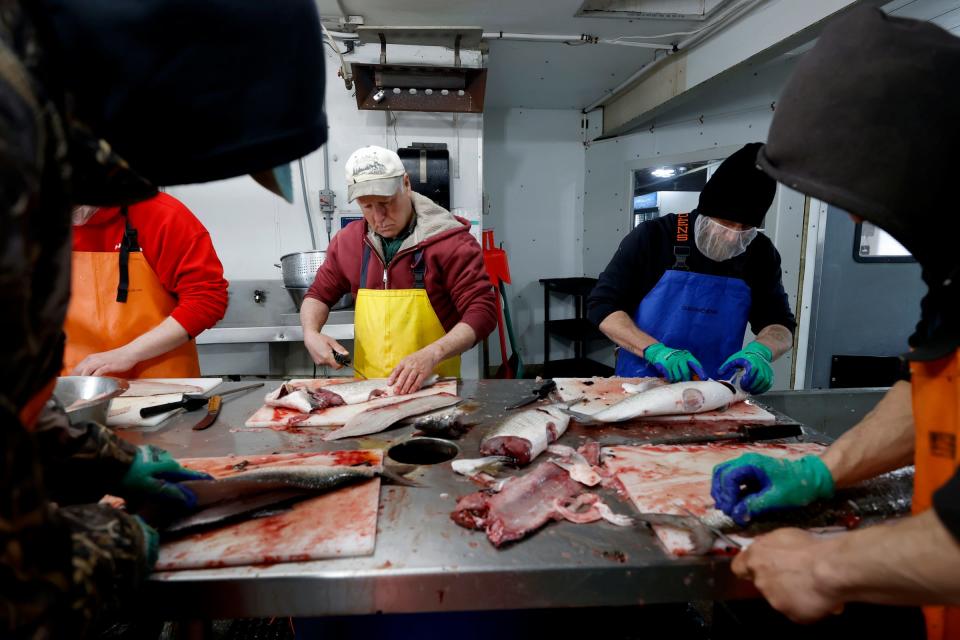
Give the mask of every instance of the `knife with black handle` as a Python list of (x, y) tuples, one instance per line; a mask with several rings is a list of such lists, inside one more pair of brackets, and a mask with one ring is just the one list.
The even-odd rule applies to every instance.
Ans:
[(740, 425), (735, 430), (724, 433), (716, 433), (669, 437), (634, 442), (633, 445), (679, 445), (712, 443), (716, 442), (727, 443), (743, 443), (799, 437), (803, 434), (802, 426), (798, 423), (779, 423), (770, 425)]
[[(140, 409), (140, 417), (145, 418), (161, 414), (181, 408), (191, 411), (204, 407), (210, 401), (210, 397), (191, 394), (184, 394), (183, 398), (177, 401), (144, 407)], [(264, 386), (263, 382), (231, 389), (217, 394), (220, 397)]]

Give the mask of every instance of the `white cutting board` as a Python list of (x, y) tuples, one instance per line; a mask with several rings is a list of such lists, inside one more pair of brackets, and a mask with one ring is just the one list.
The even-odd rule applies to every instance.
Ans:
[[(710, 494), (713, 470), (716, 465), (746, 453), (755, 453), (780, 458), (794, 459), (810, 454), (820, 454), (825, 447), (814, 443), (750, 443), (722, 444), (717, 443), (690, 445), (625, 445), (602, 448), (602, 464), (616, 479), (639, 513), (655, 513), (675, 515), (695, 515), (714, 525), (721, 526), (726, 522), (726, 517), (714, 507), (714, 501)], [(654, 524), (653, 529), (666, 551), (675, 556), (687, 555), (693, 548), (693, 544), (689, 533), (681, 529)]]
[[(121, 396), (113, 399), (108, 409), (107, 425), (119, 428), (140, 427), (152, 427), (158, 425), (168, 418), (183, 410), (178, 409), (154, 416), (143, 418), (138, 414), (141, 408), (172, 402), (180, 401), (183, 397), (184, 393), (173, 393), (145, 396)], [(157, 378), (150, 381), (162, 383), (190, 385), (200, 387), (198, 393), (207, 393), (222, 383), (223, 378)]]

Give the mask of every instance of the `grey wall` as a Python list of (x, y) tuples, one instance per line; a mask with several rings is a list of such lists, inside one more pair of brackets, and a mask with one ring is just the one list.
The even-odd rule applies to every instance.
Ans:
[[(497, 243), (501, 242), (508, 254), (513, 283), (507, 290), (516, 333), (525, 362), (539, 363), (543, 362), (543, 292), (539, 278), (577, 276), (582, 275), (582, 208), (585, 149), (580, 138), (581, 114), (574, 110), (510, 109), (486, 111), (484, 118), (484, 192), (486, 204), (483, 227), (494, 229)], [(555, 299), (551, 304), (551, 317), (572, 316), (572, 308)], [(496, 336), (491, 336), (491, 363), (500, 363), (499, 354), (494, 345)], [(551, 359), (565, 358), (562, 346), (551, 347)]]
[(845, 212), (835, 207), (829, 207), (825, 226), (819, 294), (815, 299), (815, 314), (812, 318), (810, 340), (812, 351), (808, 356), (807, 370), (808, 374), (807, 387), (828, 388), (832, 355), (894, 356), (907, 351), (907, 340), (919, 318), (919, 302), (927, 290), (920, 278), (920, 269), (917, 263), (859, 263), (852, 258), (855, 224)]

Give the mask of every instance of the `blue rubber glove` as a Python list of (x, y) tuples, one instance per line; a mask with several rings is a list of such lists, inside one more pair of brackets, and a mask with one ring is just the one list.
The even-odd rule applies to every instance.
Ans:
[(758, 341), (754, 341), (741, 350), (730, 356), (721, 366), (718, 371), (718, 378), (724, 380), (729, 379), (736, 373), (736, 369), (743, 369), (744, 373), (739, 382), (741, 388), (751, 394), (760, 394), (769, 390), (773, 386), (774, 376), (772, 365), (773, 354), (769, 348)]
[(143, 519), (138, 516), (134, 516), (134, 518), (140, 526), (144, 537), (145, 551), (145, 556), (147, 561), (148, 569), (152, 570), (158, 560), (159, 546), (159, 534), (156, 529), (146, 523)]
[(740, 526), (746, 526), (753, 517), (772, 511), (804, 506), (818, 499), (831, 497), (834, 492), (834, 482), (830, 471), (818, 456), (808, 455), (796, 460), (785, 460), (748, 452), (737, 458), (718, 465), (713, 470), (711, 493), (717, 508), (729, 516)]
[(209, 480), (213, 478), (208, 474), (191, 470), (181, 466), (167, 451), (150, 445), (139, 447), (137, 455), (121, 482), (121, 497), (129, 500), (142, 501), (155, 500), (170, 506), (191, 509), (196, 507), (197, 499), (195, 493), (177, 483), (186, 480)]
[(690, 381), (695, 373), (702, 380), (707, 380), (702, 364), (689, 351), (678, 349), (673, 349), (661, 343), (655, 343), (645, 348), (643, 358), (656, 368), (661, 375), (670, 382)]

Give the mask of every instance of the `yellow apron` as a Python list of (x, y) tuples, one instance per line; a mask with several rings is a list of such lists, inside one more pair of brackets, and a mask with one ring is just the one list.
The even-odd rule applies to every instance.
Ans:
[[(123, 208), (126, 227), (120, 252), (72, 252), (71, 297), (64, 327), (66, 338), (63, 375), (68, 375), (86, 356), (121, 347), (160, 324), (176, 306), (176, 299), (164, 289), (159, 279), (140, 251), (136, 238), (136, 230), (130, 225)], [(111, 374), (122, 378), (191, 378), (200, 376), (198, 354), (194, 341), (190, 340), (171, 351), (138, 364), (130, 371)]]
[[(414, 255), (414, 269), (415, 289), (379, 289), (359, 288), (357, 295), (354, 314), (355, 347), (354, 368), (358, 376), (366, 378), (386, 378), (403, 358), (441, 338), (446, 334), (430, 302), (424, 286), (424, 274), (425, 266), (421, 250)], [(455, 356), (440, 363), (433, 372), (444, 377), (460, 377), (460, 356)], [(367, 283), (367, 268), (371, 251), (370, 246), (364, 241), (360, 283), (361, 287)]]
[[(957, 440), (960, 435), (960, 350), (934, 362), (911, 362), (912, 400), (915, 428), (915, 481), (912, 511), (916, 515), (932, 507), (932, 494), (950, 479), (960, 464), (960, 453)], [(943, 640), (960, 637), (960, 607), (928, 606), (924, 608), (927, 625), (928, 640)]]

